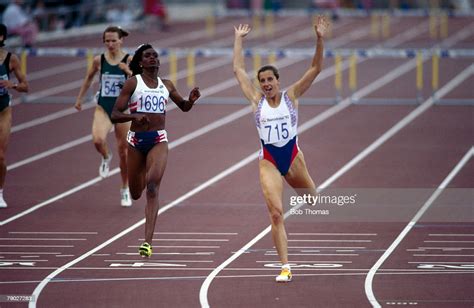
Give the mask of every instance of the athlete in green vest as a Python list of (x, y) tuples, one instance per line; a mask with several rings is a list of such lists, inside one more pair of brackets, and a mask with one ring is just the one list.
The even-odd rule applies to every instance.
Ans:
[(109, 132), (115, 126), (115, 134), (120, 160), (120, 172), (122, 181), (121, 196), (121, 205), (125, 207), (131, 206), (132, 203), (128, 186), (127, 167), (127, 146), (126, 137), (130, 124), (128, 123), (122, 123), (112, 124), (110, 117), (115, 101), (119, 94), (124, 82), (132, 73), (128, 67), (131, 57), (122, 50), (123, 38), (129, 34), (119, 27), (113, 26), (109, 26), (103, 33), (103, 42), (107, 50), (102, 54), (94, 57), (93, 62), (87, 72), (75, 104), (76, 110), (81, 110), (84, 98), (93, 81), (95, 74), (100, 71), (99, 86), (99, 90), (96, 96), (98, 104), (95, 109), (92, 127), (93, 142), (97, 151), (101, 154), (102, 158), (99, 170), (100, 177), (104, 178), (109, 175), (110, 162), (112, 158), (112, 153), (108, 147), (106, 139)]

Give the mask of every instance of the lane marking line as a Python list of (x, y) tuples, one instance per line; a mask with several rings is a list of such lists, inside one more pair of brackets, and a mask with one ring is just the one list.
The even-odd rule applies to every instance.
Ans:
[(372, 306), (373, 307), (381, 307), (380, 303), (377, 300), (373, 291), (373, 280), (376, 273), (384, 262), (396, 248), (409, 232), (421, 217), (429, 208), (450, 182), (471, 158), (474, 154), (474, 147), (471, 147), (443, 181), (438, 188), (430, 197), (415, 215), (384, 253), (371, 268), (368, 273), (365, 280), (365, 291), (367, 298)]

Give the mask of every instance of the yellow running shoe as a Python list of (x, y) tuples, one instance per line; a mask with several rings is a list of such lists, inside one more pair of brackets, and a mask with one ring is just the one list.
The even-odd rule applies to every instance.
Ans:
[(277, 281), (275, 282), (290, 282), (292, 279), (292, 275), (291, 270), (287, 268), (283, 268), (281, 271), (280, 275), (277, 276), (275, 280)]
[(143, 257), (150, 257), (152, 254), (152, 246), (146, 242), (144, 242), (139, 248), (138, 250), (140, 255)]

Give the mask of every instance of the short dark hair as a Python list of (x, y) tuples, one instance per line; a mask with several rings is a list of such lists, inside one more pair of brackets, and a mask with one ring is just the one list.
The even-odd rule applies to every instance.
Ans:
[(279, 77), (279, 73), (277, 68), (271, 65), (265, 65), (260, 68), (257, 73), (257, 80), (261, 80), (259, 78), (260, 73), (266, 71), (271, 70), (275, 76), (278, 81)]
[(118, 34), (119, 38), (125, 37), (129, 35), (129, 33), (121, 28), (122, 27), (116, 26), (109, 26), (104, 30), (103, 35), (103, 42), (105, 42), (105, 33), (107, 33), (114, 32)]
[(153, 46), (147, 43), (148, 44), (143, 44), (139, 46), (136, 50), (130, 63), (129, 66), (132, 71), (132, 75), (136, 75), (141, 74), (143, 70), (142, 69), (139, 64), (140, 60), (141, 61), (144, 50), (152, 48), (153, 50)]

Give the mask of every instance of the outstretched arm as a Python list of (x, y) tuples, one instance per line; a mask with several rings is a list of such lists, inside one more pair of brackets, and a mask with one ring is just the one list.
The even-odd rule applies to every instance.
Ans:
[(322, 70), (323, 52), (324, 52), (323, 39), (324, 35), (327, 30), (329, 24), (326, 18), (319, 16), (315, 25), (314, 24), (314, 29), (317, 37), (316, 42), (316, 48), (315, 53), (312, 60), (310, 68), (306, 71), (300, 80), (295, 83), (289, 88), (287, 93), (292, 100), (295, 100), (299, 97), (310, 87), (314, 80), (321, 71)]
[(95, 75), (100, 69), (100, 56), (95, 56), (93, 60), (93, 62), (91, 66), (88, 70), (78, 95), (74, 106), (77, 110), (81, 110), (84, 97), (87, 91), (90, 87), (93, 81)]
[(173, 83), (169, 80), (165, 79), (161, 79), (167, 88), (169, 92), (169, 95), (171, 99), (182, 111), (186, 112), (190, 110), (193, 106), (195, 102), (200, 96), (201, 95), (198, 87), (195, 87), (191, 90), (187, 100), (184, 99), (177, 90)]
[(252, 84), (252, 83), (245, 70), (245, 65), (242, 45), (242, 41), (245, 36), (250, 32), (251, 28), (246, 24), (241, 24), (237, 27), (234, 26), (235, 32), (234, 46), (233, 55), (233, 70), (236, 77), (243, 92), (246, 97), (253, 105), (257, 104), (260, 97), (259, 93)]
[(1, 81), (7, 83), (7, 85), (2, 85), (5, 87), (14, 89), (19, 92), (28, 92), (29, 86), (25, 76), (22, 72), (19, 58), (14, 54), (12, 54), (10, 60), (10, 65), (9, 69), (14, 72), (15, 75), (18, 82), (19, 83), (14, 83), (11, 81)]

